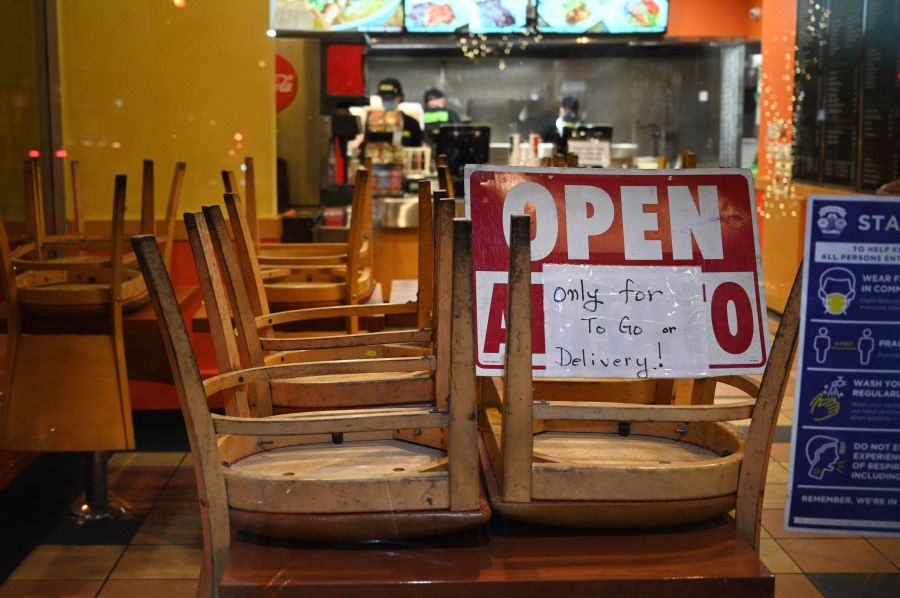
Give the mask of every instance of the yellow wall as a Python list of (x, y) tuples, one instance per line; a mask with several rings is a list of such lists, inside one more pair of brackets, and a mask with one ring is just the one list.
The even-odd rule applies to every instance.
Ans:
[(0, 212), (5, 221), (22, 221), (24, 217), (23, 164), (29, 150), (40, 148), (40, 131), (38, 111), (38, 89), (36, 64), (35, 3), (31, 0), (0, 0), (0, 85)]
[[(275, 125), (273, 40), (266, 36), (269, 12), (267, 0), (184, 0), (177, 3), (172, 0), (64, 0), (58, 1), (63, 137), (70, 158), (80, 160), (87, 219), (110, 218), (114, 174), (128, 174), (128, 219), (139, 219), (141, 160), (154, 159), (156, 170), (156, 217), (162, 219), (174, 162), (188, 162), (180, 212), (221, 200), (223, 189), (219, 173), (223, 169), (238, 169), (244, 156), (254, 157), (260, 217), (275, 214)], [(240, 148), (234, 134), (243, 135)]]

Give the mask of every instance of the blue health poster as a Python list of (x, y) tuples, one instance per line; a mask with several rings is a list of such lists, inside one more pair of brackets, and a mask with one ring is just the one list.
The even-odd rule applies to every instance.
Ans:
[(792, 435), (792, 448), (785, 527), (792, 530), (814, 529), (866, 534), (900, 534), (900, 197), (859, 197), (815, 196), (808, 201), (796, 397)]

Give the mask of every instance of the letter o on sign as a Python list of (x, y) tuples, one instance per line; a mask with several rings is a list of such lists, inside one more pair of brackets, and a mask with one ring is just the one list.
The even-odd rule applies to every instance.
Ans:
[(529, 213), (532, 217), (532, 230), (534, 236), (531, 247), (531, 261), (537, 261), (543, 259), (551, 253), (556, 244), (559, 226), (556, 205), (553, 197), (546, 188), (536, 182), (524, 182), (516, 185), (508, 193), (505, 198), (502, 213), (504, 235), (508, 246), (510, 241), (510, 215)]
[[(711, 316), (714, 335), (719, 346), (728, 353), (737, 355), (745, 353), (752, 342), (754, 335), (753, 310), (750, 299), (742, 286), (734, 282), (725, 282), (717, 287), (713, 293), (711, 303)], [(729, 303), (733, 306), (736, 324), (734, 333), (729, 324), (728, 309)]]

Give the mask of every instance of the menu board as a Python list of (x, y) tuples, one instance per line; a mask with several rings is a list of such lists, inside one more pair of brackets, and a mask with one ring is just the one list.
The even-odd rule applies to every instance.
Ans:
[(537, 5), (538, 19), (538, 30), (545, 33), (576, 34), (657, 34), (666, 32), (669, 6), (668, 0), (540, 0)]
[(876, 188), (886, 182), (900, 179), (900, 152), (897, 145), (900, 138), (900, 74), (898, 70), (900, 54), (900, 4), (895, 0), (868, 0), (865, 36), (865, 44), (861, 75), (863, 94), (861, 144), (860, 187), (867, 190)]
[(824, 147), (822, 182), (847, 187), (855, 186), (857, 165), (858, 127), (860, 103), (859, 88), (863, 25), (863, 2), (833, 2), (826, 32), (824, 51), (824, 93), (823, 104), (825, 112)]
[(405, 28), (410, 33), (447, 33), (466, 27), (470, 33), (495, 33), (525, 31), (528, 5), (527, 0), (404, 0), (405, 12)]
[(821, 107), (822, 93), (822, 55), (823, 49), (821, 31), (818, 27), (815, 8), (816, 0), (798, 0), (798, 23), (796, 37), (796, 61), (799, 69), (795, 81), (796, 113), (794, 139), (794, 176), (799, 179), (819, 180), (821, 168), (821, 155), (823, 127), (819, 125), (824, 113)]
[(333, 31), (337, 32), (360, 31), (398, 32), (402, 30), (403, 13), (401, 0), (274, 0), (272, 21), (274, 29), (284, 31)]
[(897, 76), (897, 65), (900, 58), (900, 4), (894, 0), (800, 0), (798, 4), (797, 47), (795, 162), (794, 175), (797, 179), (868, 191), (900, 177), (900, 161), (896, 141), (900, 136), (900, 80)]

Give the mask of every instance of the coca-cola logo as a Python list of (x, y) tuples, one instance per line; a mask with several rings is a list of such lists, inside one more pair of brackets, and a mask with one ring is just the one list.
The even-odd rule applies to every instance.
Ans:
[(276, 54), (275, 75), (276, 103), (276, 111), (280, 112), (289, 106), (293, 101), (297, 93), (298, 84), (297, 75), (295, 70), (289, 61), (279, 54)]

